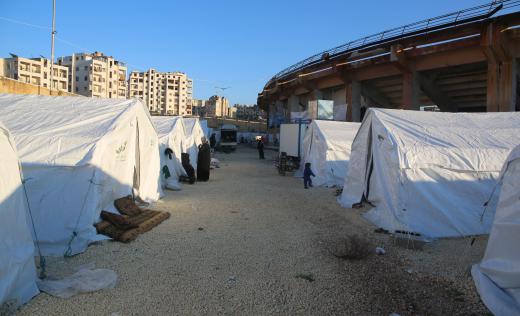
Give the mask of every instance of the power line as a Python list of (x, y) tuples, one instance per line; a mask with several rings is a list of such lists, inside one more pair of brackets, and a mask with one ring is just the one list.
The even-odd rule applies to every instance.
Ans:
[(41, 29), (47, 30), (51, 30), (52, 28), (49, 26), (45, 26), (33, 24), (22, 21), (9, 18), (0, 16), (0, 20), (2, 20), (13, 23), (31, 27)]

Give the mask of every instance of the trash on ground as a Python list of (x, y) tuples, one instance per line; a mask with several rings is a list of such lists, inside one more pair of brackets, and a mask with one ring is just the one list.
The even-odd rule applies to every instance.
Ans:
[(351, 235), (346, 238), (342, 238), (336, 241), (332, 246), (331, 253), (336, 257), (342, 259), (357, 260), (362, 259), (368, 256), (372, 251), (373, 247), (368, 240), (364, 238), (357, 235)]
[(211, 158), (210, 165), (212, 167), (216, 168), (220, 168), (220, 161), (216, 158)]
[(376, 254), (380, 255), (384, 255), (386, 252), (384, 248), (380, 247), (376, 247), (375, 250)]
[(299, 278), (305, 280), (309, 282), (311, 282), (315, 281), (314, 275), (311, 273), (302, 273), (295, 275), (295, 278)]

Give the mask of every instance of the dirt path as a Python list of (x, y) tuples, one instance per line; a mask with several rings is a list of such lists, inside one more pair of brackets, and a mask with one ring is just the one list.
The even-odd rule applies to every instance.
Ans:
[[(481, 255), (484, 242), (480, 242), (462, 262), (455, 260), (434, 264), (441, 248), (433, 246), (420, 253), (395, 247), (389, 243), (386, 235), (373, 234), (373, 228), (355, 211), (341, 208), (337, 203), (332, 189), (316, 188), (304, 190), (300, 179), (279, 176), (270, 161), (257, 161), (255, 151), (241, 147), (236, 153), (218, 155), (223, 167), (212, 172), (210, 182), (184, 186), (181, 192), (169, 192), (154, 208), (171, 211), (171, 218), (130, 244), (107, 242), (89, 247), (86, 253), (65, 260), (61, 258), (49, 260), (49, 275), (59, 276), (70, 273), (75, 267), (92, 262), (99, 268), (114, 269), (119, 277), (116, 288), (63, 300), (41, 294), (22, 309), (20, 315), (156, 315), (189, 314), (378, 314), (387, 315), (391, 313), (450, 314), (481, 313), (485, 311), (474, 292), (466, 268)], [(361, 234), (370, 239), (373, 245), (384, 245), (388, 253), (383, 256), (372, 255), (362, 261), (347, 261), (336, 258), (329, 252), (336, 240), (349, 234)], [(451, 247), (465, 247), (465, 241), (455, 241), (445, 248), (455, 252)], [(446, 264), (445, 269), (455, 272), (444, 273), (438, 269), (439, 264)]]

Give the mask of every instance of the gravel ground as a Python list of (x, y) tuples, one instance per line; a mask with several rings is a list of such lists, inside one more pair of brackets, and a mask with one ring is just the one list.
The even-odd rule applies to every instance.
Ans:
[[(108, 315), (237, 314), (314, 314), (388, 315), (393, 312), (400, 314), (467, 315), (488, 313), (477, 295), (468, 271), (471, 264), (477, 262), (483, 253), (486, 240), (479, 237), (472, 247), (468, 239), (438, 241), (425, 246), (424, 250), (409, 250), (396, 246), (388, 235), (374, 233), (374, 228), (360, 216), (362, 211), (341, 208), (336, 201), (333, 189), (319, 188), (304, 190), (300, 179), (279, 176), (270, 160), (258, 161), (255, 150), (240, 147), (234, 154), (218, 154), (222, 167), (212, 171), (210, 182), (184, 186), (181, 192), (169, 192), (154, 208), (171, 212), (171, 218), (128, 245), (109, 241), (92, 246), (84, 253), (69, 259), (55, 258), (48, 259), (48, 275), (58, 277), (70, 274), (80, 265), (94, 263), (97, 268), (113, 269), (119, 276), (117, 286), (112, 289), (61, 300), (42, 293), (21, 309), (19, 315)], [(343, 260), (333, 255), (340, 240), (353, 233), (368, 239), (372, 246), (382, 246), (387, 251), (385, 255), (372, 254), (362, 260)]]

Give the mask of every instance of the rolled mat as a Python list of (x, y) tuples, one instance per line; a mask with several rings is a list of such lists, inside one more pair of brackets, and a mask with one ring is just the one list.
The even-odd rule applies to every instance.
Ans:
[(170, 217), (170, 213), (145, 209), (138, 214), (133, 216), (129, 216), (126, 218), (132, 226), (136, 226), (135, 228), (125, 229), (119, 228), (115, 225), (105, 220), (95, 224), (98, 233), (108, 236), (115, 240), (122, 242), (129, 242), (135, 240), (137, 236), (150, 230), (162, 222)]

